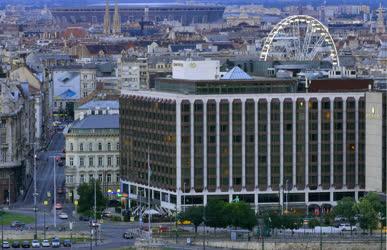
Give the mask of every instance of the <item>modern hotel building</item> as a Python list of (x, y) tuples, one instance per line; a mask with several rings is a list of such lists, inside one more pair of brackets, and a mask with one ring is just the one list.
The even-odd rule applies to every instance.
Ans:
[(333, 79), (335, 88), (328, 91), (317, 81), (312, 83), (311, 88), (314, 92), (297, 92), (296, 81), (271, 78), (253, 79), (238, 68), (233, 73), (225, 75), (222, 79), (204, 80), (175, 79), (171, 78), (158, 79), (154, 91), (128, 91), (123, 93), (120, 100), (121, 188), (128, 195), (129, 199), (137, 201), (148, 194), (148, 149), (151, 169), (150, 188), (154, 207), (173, 210), (192, 205), (206, 204), (210, 199), (222, 199), (229, 202), (237, 197), (250, 203), (256, 208), (283, 206), (286, 201), (290, 207), (322, 206), (326, 204), (333, 205), (344, 196), (351, 196), (358, 200), (366, 191), (386, 192), (386, 132), (387, 94), (369, 90), (368, 85), (373, 81), (352, 79), (347, 91), (345, 86), (348, 80)]

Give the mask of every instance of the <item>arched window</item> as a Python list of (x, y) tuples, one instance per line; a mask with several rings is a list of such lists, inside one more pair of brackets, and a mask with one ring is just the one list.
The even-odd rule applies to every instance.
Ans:
[(98, 143), (98, 150), (101, 151), (102, 151), (102, 143)]
[(107, 183), (111, 183), (111, 174), (107, 174)]

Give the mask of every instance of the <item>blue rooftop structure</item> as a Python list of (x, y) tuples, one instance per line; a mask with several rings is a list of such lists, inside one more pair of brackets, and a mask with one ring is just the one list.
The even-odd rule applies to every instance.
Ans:
[(119, 115), (117, 114), (114, 114), (110, 115), (92, 115), (86, 116), (82, 119), (74, 121), (70, 128), (68, 129), (119, 129)]
[(77, 108), (79, 110), (92, 110), (97, 108), (102, 109), (107, 109), (118, 110), (119, 108), (119, 101), (117, 100), (92, 100), (82, 105)]
[(237, 66), (235, 66), (235, 67), (225, 74), (222, 78), (224, 80), (251, 80), (254, 79), (240, 68)]
[(73, 91), (69, 89), (67, 89), (67, 90), (58, 96), (62, 99), (72, 99), (76, 98), (77, 94)]

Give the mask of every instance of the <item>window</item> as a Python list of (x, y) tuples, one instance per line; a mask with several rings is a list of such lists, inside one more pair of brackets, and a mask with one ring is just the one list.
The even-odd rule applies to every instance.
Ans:
[(80, 183), (83, 183), (85, 181), (84, 176), (85, 175), (80, 175)]
[(69, 175), (67, 175), (66, 178), (66, 183), (72, 183), (73, 181), (73, 176)]
[(89, 143), (89, 151), (92, 151), (92, 143)]
[(111, 183), (111, 174), (107, 174), (107, 183)]
[(94, 165), (93, 161), (93, 157), (89, 157), (89, 166), (93, 166)]
[(102, 166), (103, 164), (103, 158), (104, 157), (100, 156), (98, 158), (98, 166)]
[(83, 143), (80, 143), (79, 150), (82, 151), (83, 151)]
[(73, 166), (74, 164), (74, 159), (75, 158), (71, 157), (70, 156), (69, 161), (70, 166)]
[(70, 151), (73, 151), (73, 143), (70, 143)]
[(117, 143), (116, 148), (118, 150), (120, 150), (120, 143)]
[(107, 158), (107, 165), (110, 166), (112, 165), (112, 158), (113, 157), (109, 156)]
[(102, 174), (99, 174), (98, 177), (99, 182), (102, 182), (103, 180), (103, 178)]
[(94, 178), (93, 174), (89, 174), (89, 181), (92, 181)]
[(84, 157), (80, 157), (79, 160), (80, 158), (80, 166), (83, 167), (84, 165)]
[(110, 151), (111, 151), (111, 145), (110, 141), (107, 145), (107, 150)]
[(120, 175), (118, 174), (116, 174), (116, 182), (119, 183), (120, 181)]
[(120, 164), (120, 156), (117, 156), (116, 159), (116, 165), (119, 166)]
[(102, 151), (102, 143), (98, 143), (98, 150), (101, 151)]

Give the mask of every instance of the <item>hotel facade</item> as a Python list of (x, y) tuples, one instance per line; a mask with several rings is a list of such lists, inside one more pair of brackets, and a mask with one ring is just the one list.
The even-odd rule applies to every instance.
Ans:
[(121, 185), (121, 190), (128, 195), (129, 199), (137, 201), (148, 194), (148, 149), (152, 173), (150, 179), (150, 193), (154, 206), (164, 209), (181, 210), (183, 206), (206, 204), (211, 198), (231, 201), (237, 197), (251, 204), (256, 209), (281, 206), (300, 207), (332, 205), (347, 195), (357, 199), (369, 191), (386, 192), (386, 125), (387, 97), (386, 93), (370, 91), (300, 93), (293, 90), (291, 82), (281, 85), (285, 80), (262, 79), (259, 83), (254, 80), (227, 81), (223, 80), (203, 81), (192, 81), (173, 79), (160, 79), (156, 85), (156, 89), (151, 91), (128, 91), (123, 93), (120, 102)]

